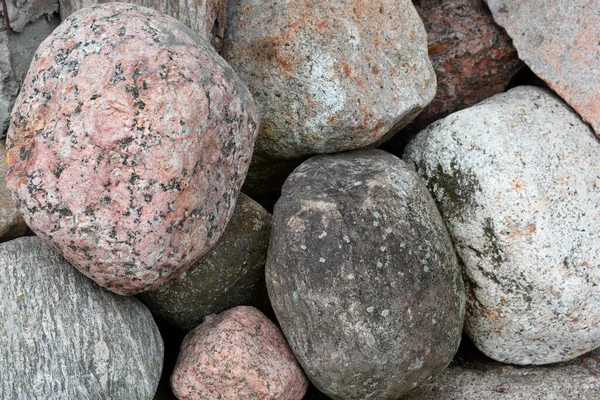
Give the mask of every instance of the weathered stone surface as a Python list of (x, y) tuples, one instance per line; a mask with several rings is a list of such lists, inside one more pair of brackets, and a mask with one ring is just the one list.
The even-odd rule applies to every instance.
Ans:
[[(403, 400), (528, 400), (536, 399), (561, 400), (586, 400), (600, 398), (600, 380), (581, 364), (580, 359), (548, 366), (512, 366), (500, 363), (487, 358), (457, 360), (453, 361), (447, 369), (437, 376), (406, 396)], [(590, 357), (586, 362), (589, 367), (598, 371), (599, 363)], [(600, 351), (594, 351), (590, 355), (600, 358)]]
[(535, 0), (485, 0), (491, 11), (496, 22), (505, 29), (512, 39), (521, 59), (558, 94), (578, 112), (585, 121), (591, 124), (597, 135), (600, 135), (600, 62), (600, 48), (598, 44), (600, 36), (600, 2), (587, 0), (559, 0), (555, 1)]
[(465, 328), (477, 347), (493, 359), (514, 364), (543, 364), (569, 360), (600, 345), (600, 245), (600, 143), (591, 130), (567, 105), (543, 89), (521, 86), (436, 122), (418, 135), (406, 150), (405, 157), (425, 179), (437, 202), (463, 264), (467, 287), (467, 314)]
[(261, 399), (300, 400), (306, 391), (308, 381), (296, 361), (281, 331), (267, 318), (253, 307), (240, 306), (217, 315), (208, 317), (205, 322), (194, 329), (184, 339), (176, 367), (171, 378), (171, 385), (176, 396), (180, 399), (196, 400), (223, 399)]
[(140, 6), (112, 3), (80, 10), (67, 19), (40, 46), (15, 106), (8, 135), (8, 163), (7, 186), (30, 228), (60, 250), (74, 266), (98, 283), (119, 294), (132, 294), (156, 288), (175, 272), (181, 272), (203, 256), (218, 239), (231, 215), (250, 160), (257, 128), (257, 117), (252, 97), (234, 72), (205, 41), (196, 37), (191, 30), (172, 18)]
[(44, 399), (151, 399), (157, 387), (162, 367), (163, 345), (161, 337), (149, 311), (138, 300), (114, 295), (95, 284), (76, 271), (59, 255), (46, 246), (39, 238), (27, 237), (0, 244), (0, 268), (2, 275), (0, 282), (0, 353), (0, 398), (5, 400)]
[[(130, 0), (123, 2), (131, 3), (157, 10), (164, 14), (169, 15), (175, 18), (215, 45), (219, 50), (222, 46), (222, 41), (224, 36), (225, 20), (225, 16), (227, 0), (181, 0), (177, 1), (163, 0)], [(59, 0), (61, 17), (63, 21), (74, 12), (80, 9), (100, 3), (107, 3), (110, 1), (104, 0)]]
[(435, 75), (427, 56), (425, 31), (423, 25), (410, 1), (330, 1), (324, 2), (310, 1), (258, 2), (251, 0), (236, 0), (229, 3), (223, 55), (249, 86), (261, 111), (261, 127), (256, 150), (259, 156), (283, 159), (362, 148), (371, 145), (407, 123), (433, 99), (435, 91)]
[[(58, 0), (21, 0), (17, 1), (6, 1), (6, 3), (9, 19), (10, 28), (12, 32), (22, 32), (28, 23), (39, 20), (41, 17), (50, 18), (59, 11), (59, 4)], [(0, 19), (3, 26), (4, 24), (4, 17), (3, 8), (0, 6)]]
[(417, 133), (431, 123), (456, 111), (467, 107), (503, 91), (512, 77), (524, 64), (520, 61), (509, 37), (494, 21), (483, 0), (414, 0), (414, 5), (424, 23), (427, 34), (429, 54), (437, 77), (437, 91), (434, 99), (400, 135)]
[(14, 205), (6, 186), (4, 177), (7, 169), (6, 156), (6, 146), (0, 142), (0, 242), (7, 241), (26, 234), (27, 226), (21, 214)]
[(9, 41), (7, 34), (5, 31), (0, 32), (0, 81), (3, 85), (0, 85), (0, 139), (4, 138), (8, 125), (11, 111), (19, 91), (19, 87), (11, 61), (11, 53), (8, 45)]
[(463, 325), (465, 295), (459, 269), (450, 238), (432, 199), (421, 179), (398, 158), (379, 150), (368, 150), (332, 156), (319, 156), (309, 159), (294, 171), (287, 180), (273, 214), (273, 229), (266, 269), (267, 288), (277, 317), (294, 353), (310, 379), (320, 391), (334, 398), (347, 399), (394, 399), (441, 371), (451, 360), (458, 346)]
[(179, 277), (169, 280), (157, 289), (142, 294), (141, 299), (153, 313), (182, 329), (187, 331), (198, 325), (206, 315), (217, 313), (239, 305), (259, 305), (267, 297), (264, 279), (264, 267), (269, 243), (271, 224), (271, 215), (258, 204), (241, 193), (232, 217), (220, 239), (208, 253)]

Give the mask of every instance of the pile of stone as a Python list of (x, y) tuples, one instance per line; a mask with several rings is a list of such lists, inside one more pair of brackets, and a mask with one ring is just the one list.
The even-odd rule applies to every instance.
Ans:
[(600, 143), (600, 46), (600, 6), (590, 1), (431, 0), (298, 2), (201, 0), (194, 3), (152, 0), (99, 4), (94, 1), (30, 0), (7, 4), (0, 40), (0, 127), (7, 141), (0, 146), (0, 399), (368, 399), (599, 398), (596, 352), (580, 362), (578, 358), (600, 347)]

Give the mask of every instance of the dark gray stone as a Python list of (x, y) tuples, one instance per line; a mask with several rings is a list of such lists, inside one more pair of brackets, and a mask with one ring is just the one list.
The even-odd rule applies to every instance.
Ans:
[(271, 226), (271, 215), (257, 203), (241, 193), (232, 217), (220, 239), (210, 251), (182, 275), (167, 282), (155, 290), (143, 293), (139, 296), (152, 312), (183, 330), (189, 330), (201, 323), (204, 316), (220, 312), (239, 305), (251, 305), (262, 306), (267, 297), (264, 280), (264, 267), (268, 249)]
[(406, 150), (405, 158), (425, 179), (436, 200), (462, 262), (467, 290), (467, 310), (465, 329), (480, 350), (497, 361), (519, 364), (545, 364), (569, 360), (600, 346), (600, 212), (600, 143), (591, 130), (567, 104), (546, 90), (525, 86), (520, 86), (434, 123), (417, 135)]
[(150, 313), (136, 298), (118, 296), (105, 290), (75, 270), (60, 255), (49, 248), (39, 238), (27, 237), (0, 244), (0, 328), (0, 398), (4, 400), (45, 399), (109, 399), (113, 400), (152, 399), (159, 381), (163, 359), (163, 342)]
[(446, 368), (458, 346), (463, 324), (465, 295), (459, 269), (450, 238), (432, 199), (421, 179), (399, 159), (380, 150), (369, 150), (330, 156), (319, 156), (309, 159), (293, 172), (284, 185), (281, 198), (275, 206), (273, 228), (266, 269), (267, 285), (274, 310), (293, 351), (310, 379), (319, 390), (335, 399), (394, 399)]

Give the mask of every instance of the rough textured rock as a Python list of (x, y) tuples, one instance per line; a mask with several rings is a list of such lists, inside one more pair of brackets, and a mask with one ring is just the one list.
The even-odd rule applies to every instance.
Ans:
[(369, 150), (330, 156), (314, 156), (296, 169), (287, 180), (273, 214), (273, 228), (266, 269), (266, 279), (270, 298), (277, 317), (294, 353), (310, 379), (320, 391), (334, 398), (353, 399), (393, 399), (407, 392), (448, 365), (458, 346), (463, 325), (465, 293), (459, 269), (450, 238), (432, 199), (421, 179), (398, 158), (379, 150)]
[(266, 299), (266, 291), (264, 279), (264, 267), (269, 243), (271, 224), (271, 215), (258, 204), (241, 193), (232, 217), (220, 239), (208, 253), (179, 277), (169, 280), (157, 289), (142, 294), (141, 299), (153, 313), (182, 329), (187, 331), (198, 325), (206, 315), (217, 313), (239, 305), (258, 305)]
[[(224, 35), (225, 21), (225, 16), (227, 0), (194, 0), (190, 1), (186, 0), (173, 1), (167, 0), (130, 0), (123, 2), (131, 3), (157, 10), (164, 14), (169, 15), (175, 18), (215, 45), (217, 49), (221, 48)], [(61, 18), (64, 20), (74, 12), (80, 9), (100, 3), (107, 3), (107, 0), (59, 0)]]
[[(558, 400), (586, 400), (600, 398), (600, 380), (581, 364), (580, 359), (548, 366), (512, 366), (503, 364), (484, 357), (456, 360), (443, 372), (408, 395), (403, 400), (527, 400), (537, 399)], [(586, 362), (591, 369), (598, 371), (600, 364), (590, 356)], [(600, 351), (595, 351), (589, 354), (595, 357), (600, 357)]]
[(477, 347), (490, 357), (499, 361), (518, 364), (543, 364), (569, 360), (600, 346), (600, 292), (597, 287), (600, 282), (600, 162), (600, 143), (591, 130), (566, 104), (543, 89), (521, 86), (436, 122), (418, 135), (406, 150), (405, 157), (425, 179), (437, 202), (463, 264), (467, 288), (467, 314), (465, 328)]
[(175, 272), (181, 272), (203, 256), (218, 239), (231, 215), (250, 160), (257, 128), (257, 117), (252, 97), (234, 72), (205, 41), (196, 37), (191, 30), (172, 18), (140, 6), (112, 3), (82, 10), (68, 18), (40, 46), (13, 111), (8, 136), (8, 162), (7, 187), (31, 229), (61, 251), (68, 261), (98, 283), (119, 294), (131, 294), (156, 288)]
[(483, 0), (414, 0), (415, 7), (423, 21), (427, 32), (429, 53), (437, 78), (437, 91), (434, 100), (400, 133), (389, 142), (403, 141), (405, 135), (413, 136), (429, 124), (456, 111), (467, 107), (503, 91), (513, 76), (524, 64), (520, 61), (509, 37), (494, 21)]
[(308, 381), (296, 361), (281, 331), (267, 318), (253, 307), (240, 306), (217, 315), (208, 317), (205, 322), (190, 332), (184, 340), (176, 367), (171, 378), (171, 386), (176, 396), (180, 399), (196, 400), (225, 399), (261, 399), (300, 400), (306, 391)]
[(7, 241), (26, 234), (27, 226), (21, 214), (14, 205), (6, 188), (4, 176), (5, 176), (7, 168), (6, 157), (6, 150), (5, 145), (0, 142), (0, 242)]
[[(22, 32), (28, 23), (39, 20), (41, 17), (50, 18), (59, 11), (59, 4), (58, 0), (21, 0), (17, 1), (6, 1), (6, 3), (9, 19), (10, 28), (12, 32)], [(3, 8), (0, 7), (0, 19), (3, 26), (4, 24), (4, 17)]]
[(0, 82), (2, 82), (0, 89), (0, 139), (4, 137), (8, 126), (11, 111), (19, 91), (19, 87), (11, 61), (11, 53), (8, 45), (9, 41), (6, 31), (0, 33)]
[(257, 2), (252, 0), (235, 0), (228, 4), (227, 26), (223, 54), (249, 86), (261, 111), (261, 126), (256, 151), (260, 156), (283, 159), (362, 148), (381, 140), (407, 123), (434, 98), (436, 77), (427, 56), (426, 37), (423, 25), (410, 1), (330, 1), (326, 2), (308, 1)]
[(10, 400), (63, 398), (68, 399), (151, 399), (157, 387), (162, 367), (163, 345), (161, 337), (149, 311), (137, 299), (117, 296), (98, 286), (73, 269), (60, 255), (49, 248), (38, 238), (27, 237), (0, 244), (0, 268), (2, 275), (0, 282), (0, 324), (2, 328), (0, 336), (0, 399)]
[(485, 0), (491, 11), (496, 22), (505, 29), (512, 39), (521, 59), (558, 94), (578, 112), (585, 121), (591, 124), (597, 135), (600, 135), (600, 49), (598, 41), (600, 35), (600, 2), (587, 0), (559, 0), (555, 1), (535, 0)]

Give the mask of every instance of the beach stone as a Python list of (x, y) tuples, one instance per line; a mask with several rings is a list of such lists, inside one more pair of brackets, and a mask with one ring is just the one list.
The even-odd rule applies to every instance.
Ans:
[(176, 366), (171, 378), (171, 386), (178, 399), (196, 400), (225, 399), (263, 399), (296, 400), (302, 399), (307, 388), (308, 381), (296, 361), (283, 335), (275, 324), (253, 307), (240, 306), (216, 315), (210, 315), (204, 322), (189, 333), (184, 340)]
[(600, 37), (600, 2), (585, 0), (559, 0), (550, 2), (542, 0), (485, 0), (491, 11), (496, 22), (507, 31), (519, 53), (519, 57), (562, 98), (579, 113), (583, 120), (589, 123), (595, 131), (596, 135), (600, 135), (600, 56), (600, 47), (597, 42)]
[[(522, 400), (541, 399), (556, 400), (575, 399), (586, 400), (600, 397), (600, 381), (578, 359), (570, 361), (547, 366), (513, 366), (497, 362), (486, 357), (464, 357), (453, 361), (447, 369), (406, 396), (402, 400), (421, 400), (425, 399), (446, 400)], [(600, 357), (600, 351), (594, 351), (588, 355), (587, 365), (593, 370), (599, 371), (600, 364), (591, 357)]]
[(6, 241), (25, 235), (27, 230), (27, 226), (21, 214), (14, 205), (6, 186), (4, 177), (7, 169), (6, 154), (6, 146), (0, 142), (0, 242)]
[(0, 336), (0, 397), (4, 400), (45, 399), (152, 399), (159, 381), (163, 359), (163, 342), (151, 315), (144, 305), (135, 298), (118, 296), (105, 290), (73, 269), (58, 253), (52, 250), (37, 237), (27, 237), (0, 244), (0, 268), (2, 272), (0, 283), (0, 324), (2, 328)]
[(482, 0), (419, 0), (413, 2), (417, 11), (422, 19), (427, 33), (429, 54), (437, 77), (437, 92), (431, 103), (400, 133), (389, 141), (403, 142), (406, 136), (414, 137), (417, 133), (431, 123), (452, 113), (470, 106), (503, 91), (513, 77), (524, 64), (520, 60), (509, 36), (495, 23), (489, 10)]
[(380, 150), (365, 150), (345, 154), (313, 157), (297, 168), (286, 181), (273, 213), (273, 229), (266, 267), (267, 286), (273, 308), (294, 353), (313, 384), (323, 393), (335, 399), (396, 399), (446, 367), (458, 347), (463, 325), (465, 293), (452, 243), (432, 198), (421, 179), (398, 158)]
[(597, 287), (600, 277), (600, 143), (591, 130), (569, 106), (546, 90), (534, 87), (520, 86), (432, 124), (412, 141), (404, 156), (428, 183), (452, 237), (457, 253), (462, 261), (467, 289), (467, 311), (465, 329), (477, 347), (489, 357), (502, 362), (518, 364), (545, 364), (569, 360), (600, 346), (600, 293)]
[[(224, 35), (225, 24), (226, 0), (198, 0), (188, 1), (182, 0), (178, 1), (162, 0), (130, 0), (122, 2), (135, 4), (157, 10), (164, 14), (172, 16), (193, 30), (199, 35), (211, 42), (219, 50), (222, 46), (222, 42)], [(59, 0), (60, 6), (60, 14), (63, 21), (73, 13), (78, 10), (100, 3), (107, 3), (107, 0)]]
[(344, 1), (312, 2), (295, 1), (275, 2), (258, 2), (250, 0), (229, 1), (223, 55), (249, 86), (261, 113), (261, 125), (255, 154), (268, 159), (284, 159), (363, 148), (386, 138), (414, 118), (431, 100), (435, 93), (435, 76), (427, 54), (426, 34), (422, 22), (409, 0), (356, 2), (351, 5)]
[(157, 289), (141, 294), (140, 298), (154, 314), (183, 330), (187, 331), (198, 325), (206, 315), (218, 313), (242, 304), (259, 306), (266, 300), (267, 296), (264, 278), (264, 268), (269, 242), (272, 216), (257, 203), (245, 195), (241, 193), (232, 217), (220, 239), (208, 253), (181, 275), (164, 283)]
[(30, 228), (55, 247), (80, 271), (101, 285), (119, 294), (133, 294), (156, 288), (176, 272), (182, 272), (205, 254), (221, 235), (231, 215), (251, 157), (258, 121), (252, 97), (235, 73), (207, 42), (195, 36), (191, 30), (170, 17), (143, 7), (117, 3), (110, 3), (80, 10), (62, 23), (42, 44), (37, 52), (13, 111), (7, 140), (8, 162), (7, 187)]
[[(50, 19), (59, 11), (59, 0), (20, 0), (18, 1), (6, 1), (6, 5), (8, 13), (11, 32), (22, 32), (28, 23), (39, 20), (42, 17)], [(1, 22), (4, 26), (4, 12), (3, 7), (0, 7)]]

